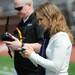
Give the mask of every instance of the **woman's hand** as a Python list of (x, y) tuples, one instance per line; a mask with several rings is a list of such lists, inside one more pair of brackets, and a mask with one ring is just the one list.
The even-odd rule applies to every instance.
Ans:
[(33, 51), (34, 53), (34, 49), (29, 45), (26, 45), (26, 44), (22, 47), (26, 50), (22, 52), (21, 55), (25, 58), (29, 58), (29, 56), (30, 56)]
[(17, 38), (10, 34), (9, 35), (15, 40), (13, 41), (2, 41), (7, 44), (7, 46), (14, 50), (18, 50), (18, 48), (20, 48), (21, 43)]

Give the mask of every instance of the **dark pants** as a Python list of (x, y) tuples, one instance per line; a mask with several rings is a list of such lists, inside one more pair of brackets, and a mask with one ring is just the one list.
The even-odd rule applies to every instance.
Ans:
[(25, 74), (16, 74), (19, 75), (42, 75), (39, 73), (27, 73), (29, 74), (23, 73)]
[(30, 75), (41, 75), (38, 73), (29, 73), (31, 74), (27, 74)]

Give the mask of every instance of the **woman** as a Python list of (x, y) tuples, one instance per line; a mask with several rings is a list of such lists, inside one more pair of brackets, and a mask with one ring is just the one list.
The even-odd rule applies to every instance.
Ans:
[[(36, 66), (38, 65), (42, 66), (45, 70), (45, 75), (68, 75), (68, 71), (70, 59), (72, 48), (73, 37), (71, 32), (67, 25), (66, 21), (63, 15), (59, 9), (54, 5), (49, 3), (46, 3), (42, 5), (36, 9), (35, 13), (39, 23), (41, 27), (43, 27), (45, 31), (46, 31), (44, 36), (48, 36), (49, 37), (45, 37), (44, 40), (45, 42), (45, 39), (48, 39), (47, 43), (49, 44), (45, 44), (46, 45), (45, 48), (44, 47), (41, 47), (41, 51), (40, 52), (43, 52), (43, 50), (45, 49), (45, 51), (44, 52), (46, 52), (46, 53), (43, 53), (47, 56), (45, 57), (43, 57), (41, 53), (40, 54), (40, 55), (36, 53), (35, 53), (34, 49), (30, 46), (24, 46), (23, 48), (27, 49), (22, 53), (22, 55), (25, 59), (26, 58), (30, 59)], [(44, 46), (44, 42), (43, 44)]]

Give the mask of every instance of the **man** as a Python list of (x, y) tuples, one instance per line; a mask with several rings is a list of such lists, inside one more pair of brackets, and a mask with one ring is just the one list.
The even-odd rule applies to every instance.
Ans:
[[(18, 26), (17, 27), (18, 29), (14, 31), (14, 36), (16, 36), (21, 37), (18, 35), (18, 31), (20, 34), (19, 30), (20, 30), (22, 34), (22, 38), (21, 38), (23, 43), (25, 43), (34, 47), (35, 51), (37, 51), (37, 46), (40, 46), (41, 47), (40, 41), (41, 41), (43, 37), (43, 33), (42, 28), (41, 28), (37, 25), (35, 15), (33, 13), (34, 9), (33, 8), (33, 1), (31, 0), (14, 0), (15, 8), (16, 11), (17, 9), (17, 13), (22, 19)], [(19, 51), (14, 50), (14, 63), (16, 71), (18, 75), (40, 75), (38, 74), (38, 70), (37, 67), (33, 64), (35, 63), (33, 63), (28, 59), (26, 57), (26, 59), (22, 57)], [(18, 44), (18, 41), (16, 45), (14, 42), (9, 42), (11, 43), (7, 42), (5, 43), (8, 43), (13, 49), (17, 49), (15, 48)]]

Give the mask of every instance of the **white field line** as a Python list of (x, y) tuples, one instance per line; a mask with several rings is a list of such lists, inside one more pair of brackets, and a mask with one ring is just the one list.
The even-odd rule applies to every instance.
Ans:
[(17, 75), (16, 72), (12, 72), (0, 70), (0, 75)]
[(4, 51), (8, 51), (8, 49), (6, 45), (5, 44), (1, 44), (3, 45), (0, 45), (0, 52)]
[(16, 69), (12, 68), (10, 70), (9, 72), (9, 68), (5, 66), (1, 69), (0, 70), (0, 75), (17, 75), (15, 70)]

